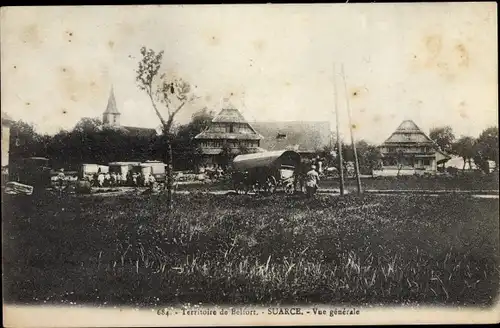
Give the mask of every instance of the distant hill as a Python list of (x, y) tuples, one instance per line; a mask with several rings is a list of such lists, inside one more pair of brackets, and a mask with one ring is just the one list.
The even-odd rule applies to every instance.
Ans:
[(280, 150), (289, 148), (293, 148), (298, 146), (298, 150), (307, 151), (314, 151), (322, 148), (330, 143), (331, 132), (329, 122), (313, 122), (291, 121), (289, 122), (250, 122), (253, 128), (265, 138), (260, 141), (260, 147), (269, 150)]

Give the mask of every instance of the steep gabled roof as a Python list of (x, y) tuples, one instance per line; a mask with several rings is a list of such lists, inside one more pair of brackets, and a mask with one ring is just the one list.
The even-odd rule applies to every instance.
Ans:
[(422, 132), (420, 128), (411, 120), (405, 120), (400, 124), (396, 130), (396, 132), (405, 133), (418, 133)]
[(213, 119), (212, 122), (234, 123), (247, 123), (246, 121), (238, 109), (232, 108), (224, 108), (226, 109), (222, 109)]
[(107, 107), (104, 113), (105, 114), (120, 114), (117, 108), (116, 103), (114, 92), (113, 88), (111, 88), (110, 95), (108, 101)]
[(245, 140), (259, 140), (263, 137), (246, 121), (241, 113), (237, 109), (231, 108), (227, 108), (221, 110), (218, 115), (216, 115), (212, 121), (212, 123), (235, 123), (247, 125), (250, 131), (242, 132), (221, 132), (215, 128), (213, 124), (210, 125), (207, 130), (203, 131), (194, 137), (197, 139), (222, 139)]
[(435, 145), (434, 141), (433, 141), (411, 120), (404, 120), (398, 127), (391, 135), (383, 144), (406, 143), (411, 143), (426, 144)]
[(239, 133), (217, 132), (213, 132), (209, 130), (202, 132), (195, 136), (195, 139), (216, 139), (239, 140), (258, 140), (263, 139), (261, 135), (257, 133)]

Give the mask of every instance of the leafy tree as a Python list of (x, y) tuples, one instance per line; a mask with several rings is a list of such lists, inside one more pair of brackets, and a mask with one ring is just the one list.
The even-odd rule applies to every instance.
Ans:
[(189, 124), (193, 131), (197, 134), (207, 129), (210, 125), (215, 115), (214, 111), (210, 110), (206, 107), (196, 112), (192, 115), (192, 118), (190, 124)]
[(61, 130), (52, 137), (48, 145), (47, 150), (47, 154), (50, 159), (53, 166), (60, 167), (66, 167), (67, 162), (67, 158), (71, 156), (68, 154), (70, 150), (69, 144), (70, 132), (65, 130)]
[(143, 47), (140, 50), (142, 57), (138, 64), (136, 79), (140, 89), (146, 92), (151, 102), (153, 108), (162, 125), (163, 133), (166, 137), (167, 147), (166, 161), (168, 170), (167, 173), (167, 205), (169, 209), (173, 208), (172, 196), (173, 178), (173, 162), (172, 145), (173, 137), (172, 128), (175, 117), (186, 104), (194, 99), (191, 93), (191, 86), (185, 81), (179, 78), (168, 76), (164, 73), (160, 75), (160, 70), (164, 53), (164, 51), (155, 52), (157, 51)]
[(479, 136), (475, 145), (475, 152), (474, 161), (481, 169), (487, 173), (489, 173), (489, 169), (488, 160), (495, 162), (495, 170), (498, 170), (499, 155), (499, 151), (498, 149), (499, 145), (498, 136), (498, 127), (491, 127), (484, 130)]
[(185, 169), (192, 169), (198, 164), (197, 162), (201, 155), (201, 147), (194, 138), (198, 134), (208, 127), (214, 116), (214, 112), (207, 109), (206, 107), (193, 114), (191, 120), (188, 124), (180, 126), (177, 131), (173, 147), (174, 159), (178, 161), (174, 162), (174, 167), (182, 167)]
[(361, 141), (357, 146), (357, 150), (361, 174), (368, 174), (372, 175), (374, 170), (381, 168), (382, 155), (378, 147), (374, 145), (369, 144), (365, 142), (361, 143)]
[(33, 125), (23, 121), (14, 121), (11, 125), (10, 132), (11, 130), (10, 147), (10, 155), (13, 162), (23, 158), (35, 156), (46, 156), (44, 149), (43, 142), (43, 137), (36, 132)]
[[(455, 138), (452, 128), (449, 126), (441, 126), (443, 127), (438, 127), (431, 129), (429, 136), (439, 147), (443, 151), (447, 153), (453, 153), (453, 145)], [(442, 167), (445, 168), (445, 162), (443, 162)]]
[(430, 130), (429, 136), (440, 148), (442, 150), (449, 153), (452, 153), (452, 146), (455, 139), (455, 136), (451, 127), (449, 126), (443, 126), (441, 127), (437, 127)]
[[(351, 168), (349, 164), (349, 162), (353, 162), (354, 160), (354, 156), (351, 144), (347, 144), (342, 141), (341, 143), (342, 151), (342, 165), (344, 176), (345, 177), (352, 176), (354, 173)], [(337, 168), (340, 172), (340, 167), (339, 163), (340, 159), (338, 148), (338, 144), (335, 144), (335, 145), (332, 149), (335, 154), (334, 158), (333, 159), (333, 166)]]
[(474, 156), (475, 146), (476, 141), (473, 137), (467, 136), (461, 136), (453, 145), (453, 153), (463, 158), (463, 166), (462, 170), (465, 170), (466, 165), (467, 161), (469, 164), (469, 168), (472, 169), (471, 162)]
[(318, 154), (321, 157), (325, 159), (325, 166), (328, 166), (333, 164), (335, 160), (336, 154), (335, 149), (333, 146), (329, 145), (325, 145)]
[[(377, 169), (381, 167), (381, 163), (382, 157), (378, 147), (367, 142), (363, 140), (359, 140), (356, 144), (356, 151), (358, 159), (360, 174), (372, 174), (373, 170)], [(348, 162), (354, 162), (354, 152), (351, 144), (343, 144), (343, 158), (344, 162), (345, 172), (350, 172), (351, 176), (353, 173), (347, 170), (348, 166), (347, 165)]]
[(101, 131), (103, 127), (103, 125), (102, 121), (98, 118), (89, 118), (85, 117), (79, 120), (72, 131), (81, 132), (88, 132), (86, 133)]

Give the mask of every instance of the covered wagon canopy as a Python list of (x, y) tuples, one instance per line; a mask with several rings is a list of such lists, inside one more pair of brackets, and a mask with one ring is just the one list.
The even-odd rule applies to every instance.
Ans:
[(233, 161), (233, 167), (237, 170), (244, 170), (256, 168), (271, 167), (278, 167), (282, 165), (299, 166), (301, 158), (300, 154), (294, 151), (288, 150), (281, 150), (279, 151), (270, 151), (250, 154), (240, 155), (236, 156)]

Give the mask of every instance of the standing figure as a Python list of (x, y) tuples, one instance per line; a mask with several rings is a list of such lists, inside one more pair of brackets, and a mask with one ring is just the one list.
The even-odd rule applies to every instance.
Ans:
[(99, 173), (98, 176), (98, 185), (99, 187), (103, 187), (105, 180), (105, 175), (103, 173)]
[(132, 186), (133, 184), (133, 179), (132, 172), (129, 170), (126, 175), (126, 185), (128, 186)]
[(154, 185), (156, 182), (156, 180), (153, 174), (150, 174), (148, 177), (148, 181), (149, 185), (154, 186)]
[(127, 173), (123, 173), (119, 174), (119, 180), (120, 178), (119, 184), (122, 186), (126, 186), (127, 184), (128, 177)]
[(105, 175), (105, 184), (107, 187), (111, 186), (111, 176), (109, 172), (108, 171)]
[(65, 187), (65, 183), (66, 177), (64, 173), (64, 169), (62, 167), (59, 171), (59, 172), (57, 175), (57, 182), (58, 186), (57, 186), (59, 191), (61, 192)]
[(97, 186), (98, 182), (98, 174), (96, 173), (94, 173), (91, 178), (91, 186), (93, 187)]
[(316, 166), (312, 165), (310, 170), (307, 172), (306, 177), (306, 191), (307, 197), (311, 197), (316, 192), (318, 188), (319, 176), (318, 172), (316, 170)]
[(110, 175), (110, 185), (112, 186), (116, 186), (117, 182), (116, 184), (117, 177), (115, 173), (116, 172), (112, 172)]
[(145, 185), (145, 179), (143, 174), (141, 173), (137, 173), (136, 178), (136, 184), (137, 186), (141, 186), (141, 187)]
[(306, 176), (308, 171), (307, 170), (310, 165), (312, 165), (312, 161), (306, 159), (302, 162), (301, 163), (299, 173), (298, 181), (299, 183), (300, 192), (303, 193), (305, 188)]
[(317, 164), (318, 173), (321, 175), (322, 173), (323, 175), (323, 163), (321, 159), (318, 159)]

